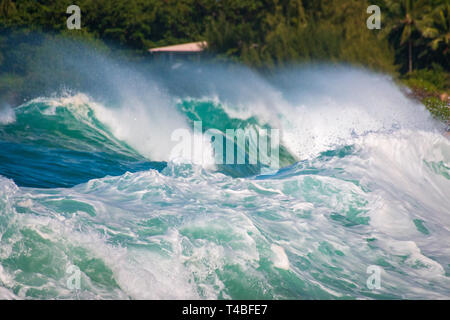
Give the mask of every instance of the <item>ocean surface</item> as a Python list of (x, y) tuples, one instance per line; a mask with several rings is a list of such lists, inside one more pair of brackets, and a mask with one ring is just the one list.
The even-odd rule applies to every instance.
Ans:
[[(247, 70), (220, 74), (210, 66), (183, 76), (189, 80), (170, 79), (171, 87), (158, 76), (153, 82), (127, 87), (122, 83), (116, 88), (121, 98), (103, 99), (86, 92), (66, 91), (30, 100), (17, 107), (3, 106), (0, 112), (0, 299), (416, 299), (450, 299), (450, 143), (442, 128), (420, 104), (409, 99), (389, 77), (347, 67), (336, 68), (328, 67), (285, 70), (267, 80)], [(204, 129), (275, 128), (280, 130), (280, 170), (273, 170), (262, 165), (204, 165), (171, 157), (173, 130), (183, 128), (192, 132), (194, 121), (201, 121)], [(375, 288), (367, 285), (371, 265), (381, 269), (379, 286)], [(73, 266), (80, 271), (80, 287), (74, 289), (67, 285)]]

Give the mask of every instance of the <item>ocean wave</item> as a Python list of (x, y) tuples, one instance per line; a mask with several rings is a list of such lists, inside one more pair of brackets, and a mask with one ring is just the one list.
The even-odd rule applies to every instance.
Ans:
[[(152, 170), (93, 180), (69, 189), (41, 189), (17, 188), (9, 179), (2, 182), (2, 201), (7, 193), (9, 210), (14, 211), (14, 218), (3, 232), (2, 243), (1, 265), (11, 280), (3, 285), (22, 298), (76, 297), (65, 286), (67, 265), (80, 265), (84, 287), (81, 298), (148, 298), (157, 299), (206, 298), (372, 298), (445, 298), (449, 296), (448, 260), (450, 249), (442, 240), (448, 237), (449, 201), (444, 191), (450, 187), (448, 164), (450, 145), (447, 139), (434, 133), (406, 131), (389, 134), (371, 134), (360, 139), (347, 154), (322, 155), (314, 160), (288, 168), (278, 175), (259, 177), (255, 179), (237, 179), (218, 173), (210, 172), (199, 166), (171, 163), (160, 172)], [(383, 265), (383, 287), (375, 294), (366, 287), (366, 268), (370, 265)]]
[[(224, 71), (215, 84), (209, 79), (219, 71), (206, 70), (190, 73), (180, 66), (179, 71), (189, 78), (188, 86), (199, 86), (192, 94), (172, 90), (162, 81), (141, 95), (131, 88), (115, 103), (79, 93), (36, 99), (14, 109), (14, 121), (3, 121), (0, 127), (0, 211), (0, 298), (23, 299), (275, 299), (408, 298), (444, 299), (450, 296), (449, 198), (450, 182), (450, 142), (423, 106), (406, 98), (389, 78), (359, 70), (342, 68), (283, 72), (268, 79), (241, 70), (238, 77)], [(261, 167), (206, 166), (171, 158), (173, 130), (184, 129), (193, 134), (194, 121), (202, 121), (203, 132), (208, 129), (280, 129), (280, 171), (261, 172)], [(381, 287), (374, 291), (367, 286), (368, 270), (372, 265), (382, 268)], [(73, 291), (67, 284), (73, 265), (80, 270), (81, 288)], [(256, 142), (234, 146), (248, 151)]]

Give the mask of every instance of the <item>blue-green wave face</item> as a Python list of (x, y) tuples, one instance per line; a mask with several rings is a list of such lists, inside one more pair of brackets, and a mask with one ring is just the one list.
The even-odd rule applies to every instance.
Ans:
[[(0, 124), (0, 143), (4, 151), (1, 156), (0, 173), (15, 180), (19, 185), (33, 187), (67, 187), (108, 175), (120, 175), (128, 171), (133, 172), (151, 169), (161, 170), (165, 167), (170, 155), (159, 161), (153, 161), (151, 152), (140, 153), (126, 142), (115, 137), (110, 125), (101, 122), (96, 115), (106, 107), (97, 107), (87, 96), (78, 95), (72, 97), (36, 99), (15, 109), (13, 122)], [(186, 127), (193, 129), (195, 120), (202, 122), (202, 135), (209, 129), (217, 129), (225, 135), (226, 129), (251, 129), (256, 131), (263, 128), (271, 130), (268, 124), (260, 125), (257, 118), (239, 119), (230, 117), (220, 104), (206, 100), (187, 99), (178, 102), (175, 109), (186, 117)], [(246, 140), (244, 145), (236, 139), (232, 142), (235, 155), (241, 149), (246, 155), (246, 164), (224, 164), (217, 167), (219, 171), (234, 177), (257, 175), (264, 166), (259, 163), (253, 165), (249, 163), (248, 155), (250, 147), (258, 148), (258, 141)], [(280, 146), (281, 166), (294, 163), (295, 159), (284, 146)], [(223, 156), (225, 161), (227, 154), (225, 148)], [(23, 159), (34, 159), (31, 163)], [(117, 111), (119, 116), (123, 111)], [(111, 121), (116, 124), (117, 119)]]
[[(86, 93), (64, 94), (31, 100), (19, 107), (0, 109), (0, 298), (15, 299), (372, 299), (450, 298), (450, 196), (450, 142), (421, 106), (407, 99), (391, 81), (383, 76), (346, 68), (316, 68), (284, 71), (265, 80), (247, 71), (173, 66), (179, 74), (163, 82), (161, 73), (141, 91), (122, 81), (110, 100)], [(212, 140), (205, 133), (212, 129), (223, 134), (228, 129), (280, 130), (278, 171), (260, 161), (256, 163), (211, 165), (180, 158), (172, 153), (177, 144), (172, 134), (180, 129), (194, 137), (196, 122), (202, 122), (203, 157), (210, 153)], [(247, 141), (229, 141), (234, 152), (243, 151), (247, 161), (252, 148), (259, 151), (260, 145), (251, 139)], [(79, 287), (73, 285), (74, 275), (79, 275)]]
[(18, 185), (37, 187), (66, 187), (74, 185), (107, 175), (120, 175), (127, 171), (136, 171), (150, 169), (162, 169), (166, 164), (149, 161), (124, 142), (119, 140), (113, 136), (107, 127), (96, 119), (94, 112), (87, 104), (60, 104), (49, 99), (37, 99), (14, 110), (14, 119), (13, 123), (0, 124), (0, 144), (2, 151), (0, 158), (0, 174), (14, 179)]

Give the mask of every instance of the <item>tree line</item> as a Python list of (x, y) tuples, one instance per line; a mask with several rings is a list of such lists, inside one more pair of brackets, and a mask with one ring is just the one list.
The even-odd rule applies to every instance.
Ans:
[[(126, 49), (145, 54), (149, 48), (186, 42), (204, 40), (208, 41), (208, 50), (215, 54), (217, 58), (241, 62), (257, 69), (266, 70), (293, 62), (308, 62), (321, 61), (350, 63), (416, 80), (415, 84), (443, 91), (449, 89), (450, 53), (450, 0), (217, 0), (0, 0), (0, 73), (0, 93), (7, 72), (10, 80), (20, 74), (20, 68), (13, 70), (14, 63), (6, 61), (15, 59), (7, 52), (12, 44), (11, 40), (16, 34), (16, 45), (19, 38), (17, 34), (28, 34), (32, 31), (41, 31), (52, 34), (78, 38), (93, 42), (110, 50)], [(81, 8), (81, 30), (68, 30), (66, 26), (66, 8), (74, 3)], [(367, 7), (374, 4), (381, 7), (381, 30), (370, 30), (366, 27)], [(25, 42), (22, 47), (24, 51), (29, 43)]]

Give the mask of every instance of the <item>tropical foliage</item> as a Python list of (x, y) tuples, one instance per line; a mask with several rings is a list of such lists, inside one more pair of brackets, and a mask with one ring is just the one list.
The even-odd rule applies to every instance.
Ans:
[[(444, 92), (449, 90), (448, 78), (450, 55), (449, 45), (450, 35), (450, 0), (240, 0), (76, 0), (82, 15), (81, 30), (68, 30), (66, 26), (66, 9), (74, 0), (0, 0), (0, 95), (11, 88), (12, 84), (18, 87), (29, 77), (34, 53), (45, 43), (44, 38), (62, 36), (84, 39), (113, 52), (125, 49), (146, 55), (148, 49), (152, 47), (202, 40), (208, 41), (209, 49), (219, 59), (239, 61), (261, 70), (269, 71), (273, 67), (292, 62), (326, 61), (355, 64), (401, 76), (408, 82), (422, 83), (420, 77), (428, 72), (446, 74), (439, 86)], [(370, 30), (366, 28), (367, 7), (373, 4), (381, 6), (382, 30)], [(50, 36), (35, 37), (36, 31), (43, 31)]]

